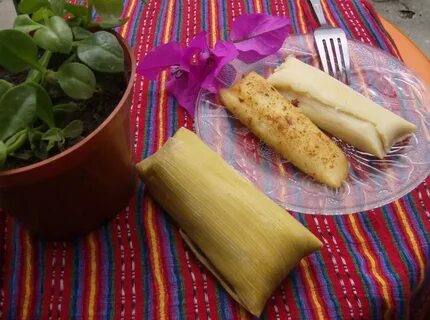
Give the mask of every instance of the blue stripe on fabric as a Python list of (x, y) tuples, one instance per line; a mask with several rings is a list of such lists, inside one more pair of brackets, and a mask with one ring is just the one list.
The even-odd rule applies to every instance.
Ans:
[[(380, 253), (376, 256), (378, 260), (384, 275), (390, 280), (390, 286), (389, 284), (390, 291), (395, 290), (398, 292), (391, 292), (396, 300), (400, 302), (400, 301), (404, 300), (405, 296), (401, 280), (392, 264), (392, 263), (384, 247), (382, 246), (378, 236), (369, 221), (369, 212), (365, 215), (359, 215), (358, 218), (367, 236), (371, 240), (370, 243), (372, 246), (372, 251)], [(395, 310), (396, 315), (402, 315), (405, 313), (405, 309), (402, 303), (399, 303), (399, 310)]]
[(17, 278), (21, 271), (21, 264), (19, 260), (20, 254), (22, 250), (20, 238), (20, 227), (14, 222), (12, 229), (13, 230), (12, 235), (12, 239), (18, 239), (17, 241), (13, 241), (12, 247), (12, 251), (11, 256), (15, 258), (13, 258), (13, 263), (11, 267), (11, 274), (9, 286), (9, 298), (10, 296), (8, 319), (17, 319), (18, 317), (17, 311), (20, 309), (15, 306), (18, 306), (19, 299), (18, 294), (18, 290), (20, 287)]
[[(376, 304), (375, 298), (374, 300), (369, 298), (375, 296), (375, 288), (379, 285), (369, 276), (370, 270), (367, 262), (363, 256), (357, 253), (357, 248), (355, 247), (356, 241), (352, 238), (352, 234), (347, 231), (345, 227), (348, 222), (346, 222), (346, 216), (334, 216), (335, 225), (338, 233), (343, 240), (343, 242), (348, 251), (348, 254), (351, 258), (355, 267), (355, 271), (360, 278), (354, 280), (362, 280), (363, 286), (373, 292), (368, 296), (367, 294), (365, 297), (367, 302), (369, 306), (370, 315), (370, 319), (380, 319), (382, 315), (381, 314), (380, 306)], [(361, 213), (357, 213), (356, 216), (360, 214)], [(378, 294), (376, 296), (380, 296)]]

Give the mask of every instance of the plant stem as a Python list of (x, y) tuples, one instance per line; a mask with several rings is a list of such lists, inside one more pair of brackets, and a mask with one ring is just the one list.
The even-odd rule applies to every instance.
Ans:
[(45, 51), (41, 58), (40, 57), (39, 62), (40, 66), (44, 69), (41, 70), (37, 68), (30, 71), (27, 76), (26, 81), (31, 81), (35, 82), (40, 83), (42, 76), (46, 71), (46, 67), (47, 67), (52, 56), (52, 52), (50, 51)]
[(75, 51), (71, 56), (66, 59), (63, 63), (64, 64), (72, 62), (76, 57), (77, 55)]

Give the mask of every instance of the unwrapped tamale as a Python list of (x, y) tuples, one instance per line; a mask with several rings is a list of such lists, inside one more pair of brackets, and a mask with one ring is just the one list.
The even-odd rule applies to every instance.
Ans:
[(321, 247), (321, 242), (287, 212), (276, 204), (230, 166), (218, 155), (208, 147), (192, 131), (182, 128), (157, 152), (137, 165), (138, 172), (145, 185), (145, 189), (176, 222), (180, 228), (185, 240), (199, 259), (215, 276), (231, 296), (253, 314), (259, 316), (267, 300), (281, 282), (301, 259)]
[(371, 153), (382, 160), (394, 144), (416, 131), (416, 126), (357, 92), (350, 87), (337, 80), (326, 73), (295, 58), (290, 56), (275, 71), (267, 80), (288, 99), (296, 102), (302, 111), (320, 128), (365, 152)]
[(301, 110), (295, 107), (280, 94), (266, 79), (254, 72), (251, 72), (231, 87), (220, 90), (220, 97), (224, 106), (232, 113), (254, 134), (302, 171), (309, 175), (319, 182), (334, 188), (340, 187), (348, 175), (349, 167), (348, 162), (341, 149), (312, 122)]

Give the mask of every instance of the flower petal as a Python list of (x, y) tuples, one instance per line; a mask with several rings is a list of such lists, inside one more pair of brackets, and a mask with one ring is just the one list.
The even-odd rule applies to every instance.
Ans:
[(166, 44), (160, 46), (156, 48), (149, 52), (139, 64), (137, 68), (137, 72), (142, 75), (146, 78), (151, 80), (155, 80), (158, 74), (169, 67), (175, 65), (179, 65), (181, 61), (182, 50), (178, 42), (173, 41)]
[[(198, 61), (198, 56), (201, 52), (208, 51), (208, 45), (207, 32), (204, 31), (197, 34), (190, 42), (188, 47), (184, 49), (183, 55), (181, 59), (181, 68), (186, 71), (190, 71), (190, 68), (193, 63)], [(197, 60), (195, 62), (196, 57), (197, 54)]]
[(290, 30), (291, 23), (289, 19), (284, 17), (271, 16), (266, 14), (251, 14), (240, 16), (234, 21), (231, 30), (231, 40), (233, 40), (239, 52), (239, 59), (247, 63), (251, 63), (265, 57), (278, 51), (281, 47)]
[(215, 48), (211, 50), (211, 61), (209, 61), (208, 69), (206, 71), (206, 75), (201, 85), (201, 87), (213, 93), (217, 92), (221, 84), (217, 78), (219, 74), (223, 67), (234, 59), (238, 56), (238, 51), (233, 43), (229, 41), (218, 41), (215, 46)]
[(199, 92), (199, 87), (190, 87), (188, 83), (188, 74), (184, 73), (178, 78), (173, 77), (167, 81), (166, 85), (167, 91), (175, 97), (178, 102), (180, 106), (184, 108), (193, 119), (194, 117), (195, 105)]

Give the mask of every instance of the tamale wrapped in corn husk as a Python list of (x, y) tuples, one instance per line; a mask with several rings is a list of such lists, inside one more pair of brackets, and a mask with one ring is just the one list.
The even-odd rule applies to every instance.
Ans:
[(321, 242), (287, 212), (276, 204), (230, 166), (218, 155), (208, 147), (192, 131), (182, 128), (156, 153), (137, 165), (138, 172), (145, 185), (145, 190), (164, 208), (180, 227), (182, 235), (192, 250), (205, 266), (211, 271), (233, 298), (254, 315), (260, 316), (267, 300), (281, 282), (302, 258), (321, 247)]

